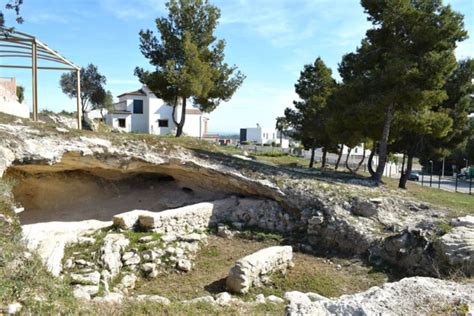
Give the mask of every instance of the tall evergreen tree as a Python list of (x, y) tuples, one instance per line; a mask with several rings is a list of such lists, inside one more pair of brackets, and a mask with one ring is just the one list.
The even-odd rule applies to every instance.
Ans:
[[(135, 71), (141, 82), (145, 84), (159, 97), (170, 103), (173, 107), (173, 120), (177, 127), (177, 138), (182, 134), (185, 121), (186, 108), (188, 99), (192, 99), (195, 105), (199, 106), (202, 111), (211, 112), (223, 101), (228, 101), (243, 82), (245, 76), (234, 66), (230, 66), (224, 62), (224, 54), (225, 44), (224, 40), (217, 40), (214, 34), (220, 15), (219, 9), (205, 0), (170, 0), (166, 5), (169, 12), (168, 16), (156, 19), (156, 25), (159, 36), (158, 39), (151, 30), (140, 31), (140, 48), (142, 53), (156, 69), (152, 72), (137, 67)], [(181, 110), (179, 117), (176, 111), (180, 106)]]
[(376, 121), (380, 123), (379, 154), (379, 163), (373, 177), (375, 181), (380, 181), (387, 161), (388, 153), (388, 145), (391, 140), (391, 128), (395, 117), (400, 113), (420, 113), (440, 104), (447, 97), (443, 87), (447, 78), (456, 67), (454, 52), (457, 42), (464, 40), (467, 34), (464, 28), (462, 15), (453, 11), (449, 6), (444, 6), (440, 0), (360, 0), (374, 27), (367, 31), (365, 38), (355, 54), (350, 55), (352, 67), (348, 73), (350, 78), (358, 81), (366, 95), (363, 101), (365, 109), (370, 109), (381, 118)]
[(313, 167), (314, 161), (314, 155), (316, 147), (322, 147), (325, 153), (333, 144), (326, 127), (328, 115), (328, 111), (326, 107), (328, 100), (338, 86), (333, 78), (331, 69), (326, 66), (322, 59), (318, 57), (313, 64), (305, 65), (298, 81), (295, 85), (295, 90), (301, 100), (294, 101), (294, 109), (288, 107), (285, 111), (285, 116), (293, 131), (292, 137), (301, 141), (304, 147), (312, 151), (309, 167)]

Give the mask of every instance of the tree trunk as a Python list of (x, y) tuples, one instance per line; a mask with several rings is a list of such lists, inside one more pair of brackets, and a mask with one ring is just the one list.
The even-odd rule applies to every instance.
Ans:
[(326, 164), (326, 161), (327, 151), (325, 147), (323, 147), (322, 163), (321, 168), (321, 169), (325, 168)]
[(389, 106), (385, 114), (384, 121), (382, 138), (379, 144), (379, 163), (377, 167), (376, 171), (372, 178), (374, 180), (378, 183), (381, 181), (387, 160), (388, 156), (388, 144), (390, 133), (390, 129), (393, 115), (393, 111), (392, 106)]
[(309, 166), (309, 168), (313, 168), (314, 164), (315, 150), (317, 148), (313, 147), (311, 149), (311, 156)]
[(346, 157), (345, 163), (345, 167), (350, 171), (352, 171), (348, 163), (349, 161), (350, 156), (352, 149), (353, 148), (349, 148), (348, 151), (348, 153)]
[(348, 168), (351, 172), (356, 173), (357, 173), (360, 168), (365, 160), (366, 151), (365, 142), (363, 145), (363, 154), (361, 159), (358, 164), (354, 170), (352, 170)]
[(375, 172), (373, 168), (373, 158), (374, 158), (377, 147), (377, 143), (375, 142), (374, 141), (371, 153), (369, 156), (368, 163), (368, 170), (372, 178), (375, 174)]
[(282, 130), (280, 130), (280, 148), (283, 148), (282, 140), (283, 138)]
[(338, 169), (340, 162), (342, 156), (343, 150), (344, 145), (342, 144), (341, 143), (341, 147), (338, 154), (338, 158), (336, 162), (335, 169), (336, 170)]
[(403, 167), (402, 170), (402, 174), (399, 181), (399, 188), (406, 189), (406, 184), (410, 174), (411, 174), (413, 161), (413, 155), (408, 154), (406, 171), (403, 171)]
[(173, 107), (172, 117), (175, 124), (177, 128), (176, 137), (180, 137), (182, 135), (185, 122), (186, 112), (186, 103), (187, 99), (183, 97), (182, 100), (181, 116), (179, 122), (178, 121), (175, 114), (176, 112), (178, 97), (176, 97), (175, 100), (175, 104)]

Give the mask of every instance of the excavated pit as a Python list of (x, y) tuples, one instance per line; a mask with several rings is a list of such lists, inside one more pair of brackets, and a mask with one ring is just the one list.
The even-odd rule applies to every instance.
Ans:
[(23, 225), (47, 222), (72, 222), (88, 220), (110, 221), (114, 215), (137, 209), (157, 212), (202, 202), (218, 200), (234, 194), (243, 193), (225, 186), (215, 185), (210, 186), (204, 178), (200, 183), (195, 177), (183, 177), (181, 173), (175, 178), (171, 172), (164, 173), (160, 171), (150, 172), (142, 172), (138, 171), (128, 172), (117, 170), (94, 169), (88, 170), (57, 170), (51, 166), (50, 172), (46, 166), (19, 165), (9, 169), (5, 177), (14, 183), (13, 193), (15, 201), (25, 209), (19, 214), (20, 220)]

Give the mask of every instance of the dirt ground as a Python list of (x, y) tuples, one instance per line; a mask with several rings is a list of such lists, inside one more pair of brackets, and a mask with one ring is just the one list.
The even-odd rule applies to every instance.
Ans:
[[(139, 282), (136, 292), (140, 294), (153, 294), (162, 295), (173, 300), (191, 299), (196, 297), (215, 294), (225, 291), (225, 280), (232, 265), (239, 259), (260, 249), (278, 244), (272, 240), (257, 241), (239, 238), (226, 239), (210, 235), (208, 245), (202, 248), (197, 257), (192, 271), (185, 273), (171, 272), (152, 280), (143, 280)], [(385, 273), (373, 271), (371, 267), (365, 265), (359, 261), (335, 258), (323, 258), (296, 252), (293, 261), (295, 265), (286, 276), (272, 276), (273, 286), (253, 290), (242, 298), (253, 300), (256, 294), (275, 295), (282, 297), (286, 291), (296, 290), (304, 292), (315, 292), (328, 297), (332, 297), (359, 292), (386, 282), (388, 277)]]
[(22, 224), (31, 224), (43, 222), (60, 221), (70, 222), (94, 219), (102, 221), (110, 221), (114, 215), (136, 209), (140, 209), (152, 211), (158, 211), (206, 201), (210, 201), (225, 197), (222, 193), (211, 192), (189, 187), (175, 181), (170, 177), (148, 174), (139, 174), (119, 180), (110, 180), (92, 175), (84, 172), (63, 172), (59, 173), (37, 174), (14, 178), (15, 186), (13, 190), (15, 201), (25, 208), (25, 211), (19, 214)]

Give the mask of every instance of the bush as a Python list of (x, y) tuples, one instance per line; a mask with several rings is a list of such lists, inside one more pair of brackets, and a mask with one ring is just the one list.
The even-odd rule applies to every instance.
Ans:
[(250, 145), (251, 144), (250, 141), (241, 141), (240, 144), (243, 145)]
[(284, 152), (276, 150), (271, 150), (273, 151), (269, 151), (257, 152), (257, 156), (275, 157), (289, 156), (288, 155), (288, 154)]
[(272, 145), (270, 144), (266, 143), (262, 145), (265, 147), (269, 147)]

